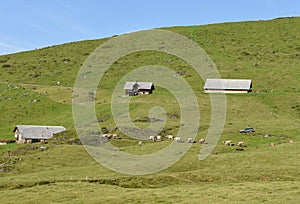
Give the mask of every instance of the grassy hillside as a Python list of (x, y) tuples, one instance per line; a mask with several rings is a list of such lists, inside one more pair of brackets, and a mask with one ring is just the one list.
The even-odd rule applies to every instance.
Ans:
[[(103, 167), (91, 158), (82, 146), (72, 143), (77, 136), (74, 129), (72, 114), (72, 89), (77, 73), (84, 61), (91, 52), (108, 39), (76, 42), (8, 55), (0, 56), (0, 139), (13, 139), (12, 130), (16, 124), (63, 125), (68, 131), (52, 139), (47, 146), (47, 151), (39, 151), (33, 147), (41, 144), (25, 145), (10, 144), (0, 147), (1, 160), (0, 165), (0, 194), (4, 198), (3, 203), (13, 203), (16, 194), (23, 198), (22, 203), (40, 202), (46, 196), (49, 202), (88, 203), (108, 202), (117, 203), (127, 202), (134, 203), (197, 203), (201, 200), (205, 203), (236, 203), (241, 201), (247, 203), (296, 203), (300, 201), (299, 149), (300, 145), (300, 35), (298, 31), (300, 26), (300, 18), (285, 18), (266, 21), (230, 23), (197, 26), (162, 28), (179, 33), (195, 41), (205, 50), (216, 65), (223, 78), (244, 78), (253, 80), (253, 89), (260, 92), (240, 95), (226, 94), (227, 106), (226, 122), (221, 138), (212, 155), (202, 162), (197, 159), (202, 144), (194, 144), (185, 156), (178, 163), (163, 171), (152, 175), (140, 176), (131, 176), (119, 174)], [(201, 113), (200, 129), (197, 138), (203, 138), (208, 130), (210, 122), (210, 102), (209, 95), (202, 93), (203, 82), (188, 64), (174, 56), (155, 51), (144, 51), (125, 56), (117, 61), (105, 74), (96, 97), (96, 112), (100, 127), (119, 133), (123, 139), (111, 142), (122, 151), (137, 154), (149, 154), (169, 145), (169, 140), (158, 143), (147, 141), (144, 146), (138, 146), (137, 141), (127, 137), (115, 129), (115, 125), (111, 115), (110, 102), (112, 89), (125, 74), (138, 67), (151, 64), (166, 66), (180, 72), (195, 92)], [(174, 97), (165, 89), (157, 87), (153, 95), (132, 98), (130, 105), (130, 113), (137, 126), (144, 127), (150, 124), (139, 120), (147, 117), (151, 107), (158, 105), (163, 107), (169, 116), (163, 134), (176, 134), (180, 126), (180, 109)], [(221, 141), (229, 139), (235, 141), (244, 141), (247, 145), (243, 151), (235, 151), (236, 147), (225, 147)], [(254, 126), (256, 133), (240, 134), (238, 130), (247, 126)], [(179, 118), (170, 117), (177, 114)], [(275, 147), (268, 146), (274, 142)], [(270, 137), (264, 138), (267, 133)]]

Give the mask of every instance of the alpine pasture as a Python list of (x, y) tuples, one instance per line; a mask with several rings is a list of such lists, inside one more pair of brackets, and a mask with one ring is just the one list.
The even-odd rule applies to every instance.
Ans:
[[(238, 203), (300, 203), (300, 158), (299, 154), (300, 142), (300, 31), (300, 17), (261, 21), (215, 24), (214, 25), (160, 28), (182, 34), (198, 43), (208, 53), (223, 79), (252, 79), (254, 92), (245, 94), (226, 94), (227, 109), (225, 125), (219, 143), (207, 159), (200, 161), (198, 155), (203, 144), (194, 143), (182, 159), (169, 168), (155, 174), (138, 176), (126, 175), (109, 170), (98, 163), (89, 155), (81, 144), (75, 130), (72, 115), (72, 88), (81, 65), (93, 50), (108, 39), (93, 40), (69, 43), (30, 51), (0, 56), (0, 140), (14, 139), (13, 130), (16, 125), (63, 125), (68, 131), (56, 135), (45, 144), (9, 144), (0, 146), (0, 187), (1, 203), (32, 203), (36, 202), (51, 203)], [(115, 62), (105, 74), (99, 85), (96, 97), (96, 112), (99, 125), (103, 131), (117, 134), (121, 139), (110, 141), (118, 150), (134, 154), (147, 154), (155, 152), (169, 145), (172, 141), (165, 139), (159, 142), (144, 141), (143, 145), (138, 145), (139, 141), (122, 134), (116, 126), (112, 117), (110, 102), (113, 89), (121, 78), (130, 71), (138, 67), (148, 65), (158, 65), (171, 68), (180, 75), (189, 83), (197, 97), (201, 116), (199, 132), (196, 139), (204, 138), (209, 128), (211, 116), (210, 95), (203, 92), (204, 82), (189, 65), (177, 57), (162, 52), (144, 51), (127, 55)], [(180, 127), (180, 108), (173, 95), (167, 90), (156, 86), (153, 94), (132, 97), (129, 108), (132, 121), (140, 128), (148, 127), (149, 110), (154, 106), (161, 106), (165, 110), (167, 117), (166, 125), (160, 135), (176, 134)], [(229, 140), (235, 143), (243, 140), (245, 147), (233, 146), (226, 146), (222, 143)], [(246, 127), (253, 127), (255, 132), (242, 134), (238, 131)], [(42, 151), (32, 147), (48, 146)]]

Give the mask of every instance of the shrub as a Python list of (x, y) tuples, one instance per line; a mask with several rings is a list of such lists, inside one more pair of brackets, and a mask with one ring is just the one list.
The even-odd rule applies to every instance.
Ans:
[(10, 66), (10, 64), (4, 64), (3, 63), (2, 68), (9, 68)]

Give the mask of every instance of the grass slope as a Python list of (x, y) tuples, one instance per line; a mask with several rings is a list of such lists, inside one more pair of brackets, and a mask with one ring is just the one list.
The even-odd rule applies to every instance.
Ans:
[[(0, 193), (3, 199), (0, 203), (13, 203), (16, 194), (23, 198), (22, 203), (42, 202), (46, 194), (49, 203), (61, 202), (70, 203), (94, 202), (129, 203), (198, 203), (200, 200), (205, 203), (235, 203), (239, 202), (252, 203), (268, 202), (273, 203), (296, 203), (300, 201), (299, 158), (298, 150), (300, 146), (300, 98), (299, 94), (300, 82), (300, 35), (298, 31), (300, 24), (300, 18), (286, 18), (267, 21), (229, 23), (201, 26), (173, 27), (164, 29), (182, 34), (198, 43), (209, 55), (216, 65), (223, 78), (249, 78), (253, 80), (254, 89), (261, 92), (237, 95), (227, 94), (227, 118), (222, 136), (213, 154), (203, 161), (198, 161), (198, 155), (201, 148), (201, 144), (194, 144), (187, 154), (176, 164), (165, 170), (154, 175), (138, 176), (121, 175), (104, 168), (91, 158), (81, 145), (71, 145), (76, 137), (72, 116), (72, 86), (82, 63), (91, 52), (107, 39), (77, 42), (54, 46), (32, 51), (0, 56), (0, 139), (13, 139), (12, 130), (16, 124), (63, 125), (69, 130), (56, 137), (45, 146), (49, 148), (45, 151), (39, 151), (30, 145), (21, 145), (11, 144), (0, 147), (1, 160), (0, 169), (6, 172), (0, 172)], [(112, 89), (125, 74), (137, 67), (152, 64), (162, 65), (180, 72), (195, 92), (201, 113), (201, 125), (197, 138), (204, 137), (210, 124), (210, 96), (202, 93), (203, 82), (188, 64), (174, 56), (158, 52), (145, 51), (128, 55), (118, 60), (105, 74), (96, 97), (96, 112), (102, 128), (114, 131), (115, 125), (111, 115), (110, 104)], [(138, 120), (148, 116), (148, 111), (155, 105), (162, 106), (169, 115), (180, 115), (180, 110), (173, 96), (164, 89), (157, 87), (153, 95), (138, 97), (131, 100), (130, 111), (132, 120)], [(137, 154), (147, 154), (157, 151), (170, 143), (166, 141), (159, 143), (146, 142), (144, 146), (139, 147), (136, 141), (121, 134), (116, 130), (124, 139), (111, 142), (122, 151)], [(168, 117), (164, 134), (171, 133), (175, 135), (180, 126), (180, 119)], [(220, 142), (229, 139), (236, 141), (244, 140), (247, 146), (243, 152), (234, 151), (236, 147), (225, 147)], [(257, 132), (250, 134), (241, 134), (237, 131), (246, 126), (253, 126)], [(134, 122), (139, 127), (149, 126), (146, 122)], [(269, 143), (275, 143), (276, 147), (270, 147)], [(272, 137), (263, 138), (266, 133)]]

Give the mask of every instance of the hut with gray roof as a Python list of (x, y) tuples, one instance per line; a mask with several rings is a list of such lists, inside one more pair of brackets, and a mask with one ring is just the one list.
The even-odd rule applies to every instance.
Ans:
[(130, 96), (140, 95), (145, 94), (152, 94), (153, 90), (155, 90), (153, 82), (126, 82), (124, 87), (125, 93), (125, 95)]
[(44, 126), (26, 125), (17, 125), (14, 129), (13, 131), (15, 135), (15, 141), (18, 143), (24, 143), (39, 142), (47, 140), (53, 137), (54, 134), (65, 131), (66, 129), (65, 127), (61, 126)]
[(207, 79), (205, 83), (204, 90), (205, 93), (248, 93), (252, 91), (252, 81), (248, 79)]

